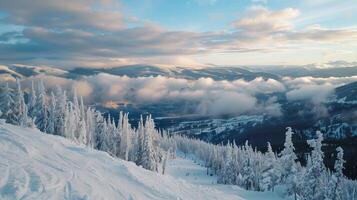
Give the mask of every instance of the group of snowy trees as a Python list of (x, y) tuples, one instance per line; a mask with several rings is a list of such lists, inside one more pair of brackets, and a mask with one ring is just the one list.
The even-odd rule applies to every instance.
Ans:
[(59, 135), (93, 148), (107, 152), (111, 155), (128, 161), (132, 161), (148, 170), (165, 172), (166, 160), (177, 151), (187, 154), (194, 154), (207, 168), (207, 173), (217, 174), (219, 183), (238, 185), (248, 190), (265, 191), (273, 191), (278, 187), (296, 199), (307, 200), (342, 200), (357, 199), (357, 185), (355, 181), (349, 180), (343, 175), (344, 163), (342, 147), (337, 148), (337, 158), (333, 172), (327, 169), (323, 163), (324, 155), (321, 149), (323, 138), (322, 133), (317, 130), (316, 139), (307, 141), (312, 150), (308, 157), (306, 166), (301, 166), (295, 154), (292, 139), (293, 132), (291, 128), (287, 129), (284, 148), (279, 154), (275, 153), (268, 142), (267, 153), (259, 152), (246, 142), (244, 146), (237, 146), (234, 142), (223, 145), (216, 145), (178, 135), (172, 135), (158, 131), (151, 116), (147, 116), (145, 120), (141, 118), (135, 130), (129, 122), (128, 114), (120, 113), (117, 123), (111, 116), (104, 117), (102, 113), (84, 105), (82, 97), (78, 98), (75, 90), (71, 98), (68, 97), (66, 92), (59, 87), (49, 93), (41, 80), (36, 84), (32, 83), (32, 87), (27, 91), (22, 90), (20, 81), (17, 80), (15, 89), (10, 88), (8, 84), (0, 87), (0, 118), (4, 119), (9, 123), (25, 127), (35, 127), (48, 134)]
[(263, 153), (258, 151), (246, 142), (244, 146), (238, 146), (233, 142), (226, 145), (215, 145), (182, 136), (176, 135), (169, 137), (163, 137), (163, 143), (171, 144), (176, 149), (186, 154), (192, 154), (202, 161), (204, 166), (207, 167), (207, 173), (217, 174), (218, 178), (218, 182), (224, 184), (231, 184), (238, 185), (248, 190), (263, 191), (274, 191), (277, 187), (281, 191), (285, 191), (286, 195), (302, 200), (348, 200), (357, 199), (357, 183), (346, 178), (343, 174), (344, 165), (343, 152), (341, 146), (336, 149), (337, 153), (335, 166), (333, 171), (328, 170), (323, 163), (324, 154), (321, 149), (323, 139), (322, 132), (316, 131), (317, 138), (307, 141), (312, 150), (308, 157), (306, 166), (302, 166), (297, 160), (292, 139), (293, 132), (291, 128), (287, 128), (286, 137), (283, 150), (278, 154), (273, 151), (271, 146), (268, 142), (267, 152)]
[(7, 83), (0, 88), (0, 118), (5, 119), (7, 123), (27, 127), (37, 128), (43, 132), (50, 134), (63, 136), (77, 142), (99, 150), (105, 151), (112, 155), (135, 163), (153, 171), (158, 171), (158, 166), (164, 154), (159, 145), (160, 134), (155, 128), (153, 119), (149, 115), (145, 121), (141, 119), (137, 129), (133, 129), (129, 123), (128, 114), (120, 113), (119, 119), (116, 123), (112, 117), (105, 117), (98, 111), (92, 108), (85, 106), (82, 98), (78, 98), (75, 90), (70, 101), (66, 92), (59, 87), (48, 94), (42, 81), (37, 82), (37, 84), (32, 83), (32, 86), (27, 93), (22, 90), (20, 80), (16, 81), (16, 89), (11, 89)]

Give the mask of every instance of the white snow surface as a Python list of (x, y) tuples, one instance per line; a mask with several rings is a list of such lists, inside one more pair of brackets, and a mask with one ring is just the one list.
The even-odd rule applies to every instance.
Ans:
[(281, 199), (276, 194), (259, 192), (246, 191), (236, 186), (216, 184), (216, 177), (206, 175), (206, 170), (189, 159), (179, 157), (168, 162), (167, 173), (163, 175), (149, 171), (137, 166), (133, 163), (114, 158), (106, 153), (80, 146), (62, 137), (45, 134), (39, 131), (27, 128), (23, 128), (7, 124), (0, 124), (0, 199), (30, 199), (39, 200), (44, 199), (49, 200), (53, 199), (78, 200), (105, 200), (119, 200), (123, 199), (134, 200), (187, 200), (205, 200), (214, 199), (235, 200)]

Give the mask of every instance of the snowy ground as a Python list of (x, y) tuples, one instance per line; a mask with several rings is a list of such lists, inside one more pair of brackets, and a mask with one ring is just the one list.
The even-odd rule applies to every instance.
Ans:
[(118, 200), (122, 199), (137, 200), (154, 200), (158, 199), (173, 200), (193, 199), (197, 200), (222, 199), (252, 200), (261, 199), (281, 199), (271, 193), (248, 192), (235, 186), (215, 184), (217, 178), (207, 176), (204, 168), (187, 159), (179, 158), (169, 161), (166, 175), (161, 175), (141, 168), (132, 163), (113, 158), (105, 153), (79, 146), (63, 138), (46, 134), (30, 129), (25, 129), (10, 125), (0, 125), (0, 199), (32, 199), (36, 200), (45, 199), (64, 199), (68, 200), (93, 199)]

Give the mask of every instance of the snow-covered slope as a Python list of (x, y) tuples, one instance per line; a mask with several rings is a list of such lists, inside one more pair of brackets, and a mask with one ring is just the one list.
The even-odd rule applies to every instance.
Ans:
[(205, 169), (189, 160), (179, 158), (169, 162), (166, 176), (140, 168), (133, 163), (113, 158), (106, 153), (79, 146), (64, 138), (45, 134), (36, 130), (14, 126), (3, 123), (0, 127), (0, 199), (65, 199), (69, 200), (86, 199), (104, 200), (137, 199), (149, 200), (160, 199), (206, 199), (279, 199), (275, 194), (252, 192), (245, 191), (236, 186), (214, 184), (214, 177), (204, 177)]

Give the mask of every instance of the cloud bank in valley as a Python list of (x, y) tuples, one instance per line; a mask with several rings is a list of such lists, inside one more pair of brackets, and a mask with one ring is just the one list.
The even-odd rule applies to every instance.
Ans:
[(285, 77), (283, 80), (289, 89), (286, 95), (288, 100), (309, 100), (315, 104), (319, 104), (323, 102), (334, 93), (335, 88), (344, 84), (352, 82), (357, 81), (357, 76), (353, 76), (349, 77), (335, 77), (323, 78), (307, 77), (293, 78)]
[[(104, 73), (101, 73), (96, 75), (83, 77), (79, 80), (74, 80), (44, 75), (40, 75), (32, 77), (25, 81), (28, 86), (31, 80), (42, 79), (51, 88), (58, 84), (69, 90), (75, 88), (78, 94), (84, 97), (88, 103), (100, 103), (106, 106), (116, 107), (116, 103), (127, 102), (137, 105), (155, 104), (166, 102), (184, 104), (188, 102), (196, 114), (216, 115), (227, 114), (264, 113), (273, 116), (281, 116), (281, 107), (275, 94), (280, 93), (285, 93), (288, 101), (296, 101), (303, 100), (311, 103), (317, 107), (333, 95), (335, 87), (350, 82), (357, 81), (357, 77), (323, 78), (304, 77), (298, 78), (290, 78), (286, 77), (279, 81), (271, 79), (256, 78), (250, 81), (246, 81), (241, 79), (232, 81), (217, 81), (210, 78), (200, 78), (196, 80), (189, 80), (181, 78), (176, 78), (159, 76), (155, 77), (142, 77), (132, 78), (125, 76), (117, 76)], [(269, 98), (258, 98), (262, 95), (269, 95)]]
[(113, 105), (112, 102), (128, 102), (134, 104), (147, 104), (165, 102), (192, 102), (196, 113), (213, 115), (220, 114), (261, 113), (267, 113), (275, 116), (280, 115), (279, 105), (276, 105), (276, 99), (270, 99), (264, 102), (260, 102), (256, 97), (257, 94), (271, 94), (285, 91), (285, 87), (281, 82), (271, 79), (265, 80), (262, 78), (257, 78), (251, 81), (240, 80), (230, 81), (216, 81), (210, 78), (201, 78), (197, 80), (191, 80), (176, 78), (162, 77), (164, 76), (130, 78), (126, 76), (117, 76), (103, 73), (97, 75), (85, 77), (79, 80), (73, 80), (53, 76), (39, 75), (28, 79), (24, 81), (28, 87), (33, 80), (43, 80), (49, 88), (53, 88), (59, 85), (68, 90), (76, 89), (77, 93), (85, 98), (88, 103), (101, 103), (104, 105)]

